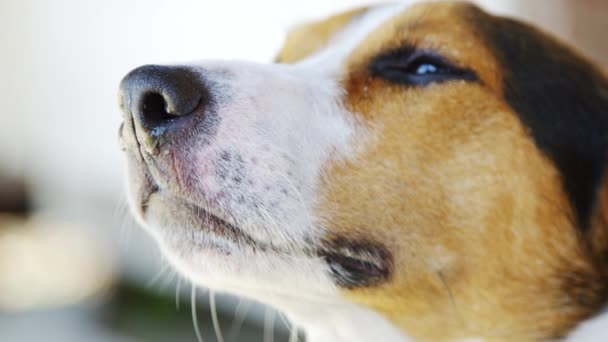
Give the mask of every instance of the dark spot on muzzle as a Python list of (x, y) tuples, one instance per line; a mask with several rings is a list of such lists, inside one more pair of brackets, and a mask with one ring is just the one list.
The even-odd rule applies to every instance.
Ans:
[(368, 240), (351, 240), (344, 237), (337, 237), (324, 242), (322, 249), (318, 252), (318, 256), (322, 258), (328, 265), (330, 270), (330, 274), (335, 283), (342, 288), (350, 289), (376, 286), (389, 280), (392, 274), (393, 268), (393, 256), (385, 247), (375, 242)]

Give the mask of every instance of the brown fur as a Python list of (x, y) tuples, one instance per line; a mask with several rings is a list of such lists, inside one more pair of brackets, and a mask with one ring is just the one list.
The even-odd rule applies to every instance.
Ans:
[(587, 241), (590, 241), (590, 247), (595, 258), (602, 268), (606, 270), (608, 269), (608, 175), (606, 175), (599, 193), (599, 200), (592, 223), (592, 227), (588, 234)]
[(282, 49), (278, 54), (276, 61), (283, 63), (292, 63), (302, 59), (325, 47), (329, 42), (331, 37), (341, 30), (357, 16), (365, 12), (367, 8), (358, 8), (339, 15), (333, 16), (322, 21), (300, 26), (290, 31), (285, 41)]
[[(574, 228), (573, 210), (563, 189), (561, 176), (554, 165), (535, 145), (527, 130), (501, 96), (501, 70), (492, 52), (458, 14), (464, 4), (433, 3), (415, 6), (382, 25), (363, 41), (344, 63), (343, 85), (347, 94), (344, 100), (348, 109), (361, 115), (370, 133), (365, 152), (351, 163), (331, 165), (324, 187), (326, 200), (318, 204), (332, 235), (371, 240), (386, 247), (394, 257), (394, 272), (390, 280), (377, 286), (345, 290), (344, 295), (356, 302), (376, 309), (414, 338), (431, 341), (478, 337), (493, 341), (532, 341), (563, 336), (585, 318), (595, 313), (607, 298), (605, 262), (608, 252), (608, 179), (604, 185), (593, 228), (587, 240)], [(367, 65), (374, 56), (405, 44), (433, 50), (460, 66), (474, 70), (480, 79), (478, 83), (458, 81), (421, 87), (405, 87), (374, 78), (368, 72)], [(294, 62), (312, 53), (328, 42), (330, 36), (349, 21), (352, 14), (317, 24), (309, 29), (327, 36), (288, 43), (279, 60)]]

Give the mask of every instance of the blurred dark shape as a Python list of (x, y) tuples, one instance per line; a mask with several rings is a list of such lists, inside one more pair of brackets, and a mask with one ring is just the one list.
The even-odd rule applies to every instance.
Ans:
[(5, 174), (0, 169), (0, 213), (8, 213), (21, 216), (27, 214), (30, 210), (30, 201), (29, 201), (27, 188), (24, 178), (19, 178), (11, 177)]

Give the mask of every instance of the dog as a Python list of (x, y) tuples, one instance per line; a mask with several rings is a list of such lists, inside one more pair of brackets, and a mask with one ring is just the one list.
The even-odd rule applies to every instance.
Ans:
[(207, 61), (169, 66), (147, 65), (131, 71), (120, 84), (120, 103), (125, 116), (119, 136), (128, 161), (129, 202), (142, 226), (154, 236), (171, 265), (198, 285), (262, 301), (279, 309), (307, 333), (309, 341), (539, 341), (565, 338), (596, 341), (608, 335), (608, 314), (603, 315), (608, 298), (608, 81), (596, 66), (554, 38), (527, 24), (492, 15), (468, 3), (438, 2), (407, 6), (394, 4), (358, 9), (294, 29), (272, 65), (232, 61)]

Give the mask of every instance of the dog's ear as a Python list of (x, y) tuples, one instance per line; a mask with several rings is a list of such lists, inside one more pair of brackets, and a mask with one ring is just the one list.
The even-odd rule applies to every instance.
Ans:
[(283, 46), (275, 58), (275, 62), (290, 64), (301, 60), (311, 55), (325, 47), (330, 42), (332, 37), (343, 29), (354, 19), (365, 12), (368, 8), (359, 8), (318, 21), (301, 25), (294, 28), (288, 33)]
[(504, 99), (528, 130), (536, 145), (554, 164), (561, 175), (564, 189), (574, 211), (577, 226), (584, 235), (590, 229), (597, 201), (597, 189), (602, 180), (608, 159), (608, 81), (600, 69), (551, 36), (529, 25), (507, 18), (492, 17), (475, 8), (467, 7), (464, 13), (480, 37), (492, 51), (501, 67)]

